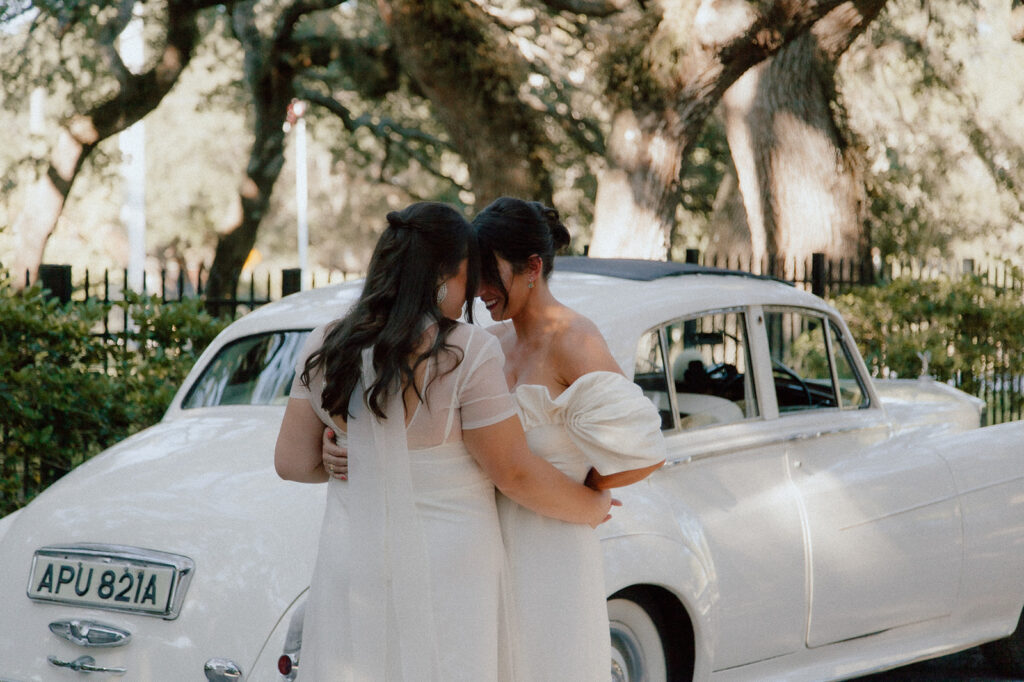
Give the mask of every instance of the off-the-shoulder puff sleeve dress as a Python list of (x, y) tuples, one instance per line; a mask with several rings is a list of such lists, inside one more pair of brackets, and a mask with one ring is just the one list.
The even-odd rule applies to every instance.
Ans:
[[(523, 678), (532, 682), (598, 682), (610, 680), (610, 642), (602, 556), (597, 535), (591, 528), (543, 517), (498, 494), (498, 509), (511, 571), (513, 591), (521, 629), (519, 635), (521, 659), (528, 668)], [(592, 466), (604, 475), (651, 466), (666, 458), (659, 414), (640, 388), (620, 374), (601, 371), (583, 375), (554, 399), (545, 386), (524, 384), (513, 390), (530, 449), (576, 480), (582, 481)]]
[[(300, 666), (303, 680), (359, 682), (479, 682), (523, 679), (514, 672), (514, 653), (509, 647), (504, 555), (493, 486), (462, 443), (462, 431), (496, 423), (516, 413), (502, 373), (503, 356), (496, 338), (481, 330), (459, 323), (448, 339), (465, 357), (450, 374), (435, 362), (428, 366), (425, 399), (403, 429), (404, 408), (399, 397), (389, 403), (385, 424), (376, 423), (361, 404), (361, 388), (353, 394), (348, 431), (339, 442), (349, 448), (349, 481), (330, 479), (318, 553), (307, 601)], [(323, 377), (313, 376), (310, 391), (296, 380), (291, 397), (309, 400), (324, 424), (339, 429), (320, 406)], [(298, 366), (322, 343), (323, 329), (312, 333)]]

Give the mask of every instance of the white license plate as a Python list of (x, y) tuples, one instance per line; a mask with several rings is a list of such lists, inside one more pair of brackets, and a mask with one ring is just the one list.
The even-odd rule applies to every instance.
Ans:
[(112, 545), (72, 545), (40, 548), (34, 554), (27, 593), (29, 599), (151, 615), (174, 619), (178, 614), (195, 564), (187, 557), (137, 548)]

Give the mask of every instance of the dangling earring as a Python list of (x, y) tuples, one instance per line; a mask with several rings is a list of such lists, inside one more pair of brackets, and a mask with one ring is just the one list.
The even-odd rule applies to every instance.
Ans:
[(530, 279), (532, 280), (528, 280), (528, 288), (530, 289), (534, 288), (534, 280)]
[(446, 282), (442, 282), (437, 290), (436, 295), (436, 302), (438, 305), (442, 304), (445, 299), (447, 295), (447, 286)]

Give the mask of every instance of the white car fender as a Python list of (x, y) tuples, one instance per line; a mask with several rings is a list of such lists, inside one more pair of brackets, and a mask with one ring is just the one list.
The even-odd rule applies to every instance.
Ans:
[(705, 570), (702, 561), (692, 549), (673, 538), (650, 534), (633, 534), (602, 539), (607, 594), (611, 596), (621, 590), (638, 585), (648, 585), (664, 589), (678, 599), (685, 611), (694, 630), (695, 664), (694, 679), (704, 679), (709, 675), (715, 638), (714, 609), (715, 589), (712, 578)]
[(657, 472), (643, 482), (613, 491), (613, 496), (622, 501), (623, 507), (613, 507), (611, 520), (599, 527), (604, 560), (606, 592), (609, 596), (632, 586), (647, 585), (663, 589), (675, 597), (685, 610), (694, 632), (695, 660), (695, 679), (703, 679), (709, 674), (716, 633), (713, 607), (717, 591), (714, 567), (706, 550), (707, 544), (698, 525), (681, 524), (677, 513), (650, 480), (658, 476)]
[[(1024, 606), (1024, 528), (1024, 427), (1024, 420), (983, 428), (933, 441), (936, 452), (949, 466), (961, 503), (964, 528), (964, 579), (960, 603), (970, 604), (974, 612), (961, 614), (974, 622), (984, 613), (1002, 614), (999, 632), (1004, 635), (1012, 632)], [(1017, 566), (1016, 571), (1006, 571), (1007, 564)]]

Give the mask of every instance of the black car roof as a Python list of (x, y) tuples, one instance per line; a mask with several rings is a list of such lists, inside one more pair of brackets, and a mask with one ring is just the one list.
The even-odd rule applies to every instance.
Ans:
[(737, 270), (718, 268), (689, 263), (635, 259), (603, 258), (594, 258), (582, 256), (560, 256), (555, 259), (555, 271), (586, 273), (639, 281), (651, 281), (666, 277), (700, 274), (731, 275), (773, 281), (783, 281), (776, 278)]

